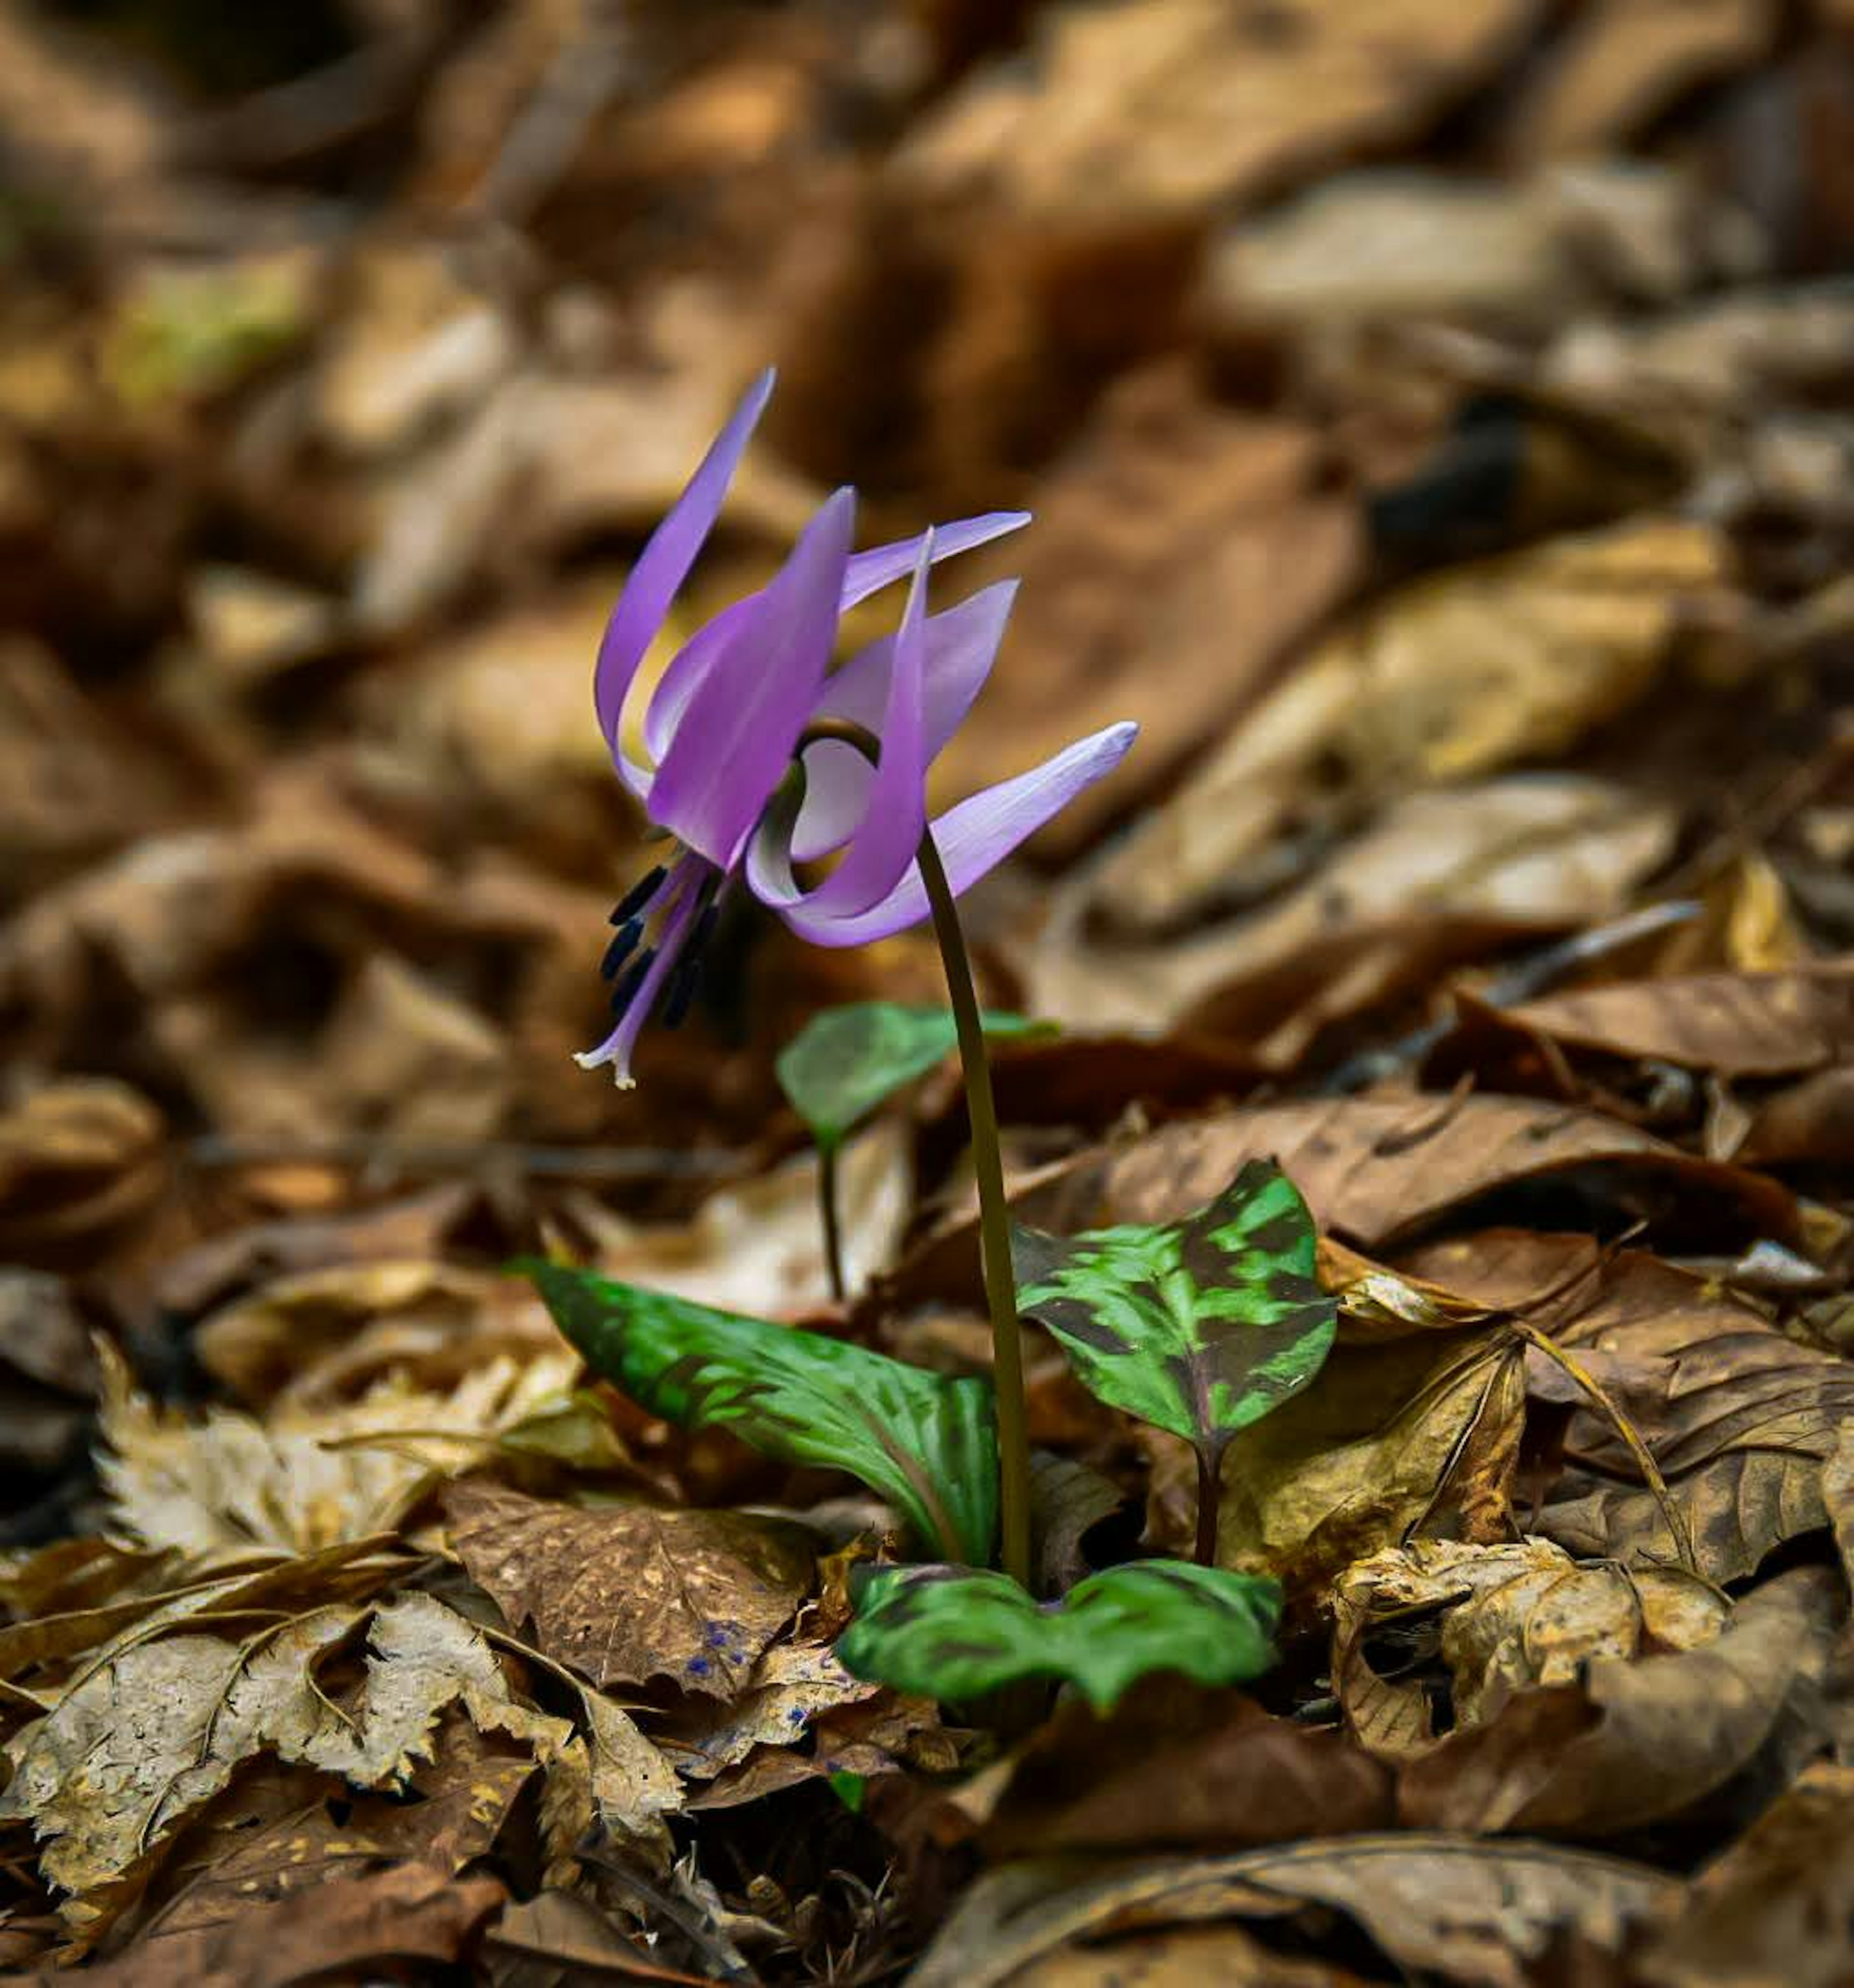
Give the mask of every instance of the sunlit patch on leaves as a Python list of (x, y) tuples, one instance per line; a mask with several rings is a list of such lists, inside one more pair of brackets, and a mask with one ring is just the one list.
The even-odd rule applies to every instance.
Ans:
[(837, 1644), (838, 1658), (851, 1672), (905, 1690), (956, 1702), (979, 1697), (1021, 1679), (1053, 1676), (1075, 1684), (1098, 1709), (1108, 1709), (1136, 1679), (1155, 1671), (1177, 1672), (1206, 1685), (1230, 1684), (1259, 1675), (1274, 1662), (1272, 1635), (1281, 1611), (1281, 1589), (1273, 1581), (1166, 1560), (1113, 1567), (1081, 1581), (1059, 1602), (1039, 1604), (1002, 1574), (942, 1566), (884, 1569), (868, 1579), (857, 1618)]
[[(781, 1087), (819, 1146), (827, 1150), (838, 1144), (861, 1121), (901, 1087), (931, 1070), (956, 1047), (956, 1030), (950, 1009), (874, 1001), (837, 1006), (817, 1015), (780, 1053), (775, 1067)], [(986, 1012), (980, 1016), (986, 1034), (993, 1040), (1034, 1038), (1057, 1033), (1056, 1025), (1007, 1013)]]
[(851, 1472), (895, 1506), (929, 1546), (949, 1557), (981, 1564), (989, 1558), (996, 1526), (996, 1439), (993, 1390), (988, 1380), (942, 1377), (828, 1337), (718, 1310), (552, 1263), (533, 1259), (523, 1264), (566, 1336), (594, 1370), (653, 1413), (685, 1427), (722, 1426), (762, 1453), (786, 1462), (823, 1466)]
[(1080, 1379), (1101, 1400), (1191, 1441), (1212, 1474), (1230, 1437), (1309, 1384), (1324, 1362), (1336, 1333), (1337, 1306), (1315, 1281), (1317, 1239), (1312, 1218), (1297, 1189), (1272, 1161), (1250, 1161), (1223, 1195), (1195, 1215), (1166, 1226), (1122, 1225), (1065, 1238), (1019, 1226), (1013, 1230), (1013, 1256), (1020, 1310), (1045, 1326), (1064, 1346)]

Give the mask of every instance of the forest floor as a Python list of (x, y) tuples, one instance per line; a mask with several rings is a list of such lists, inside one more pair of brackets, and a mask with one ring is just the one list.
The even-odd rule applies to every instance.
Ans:
[[(900, 0), (728, 6), (332, 0), (323, 7), (14, 8), (0, 34), (0, 1969), (155, 1988), (345, 1981), (851, 1983), (1834, 1988), (1854, 1969), (1854, 12), (1844, 0)], [(944, 569), (945, 593), (1022, 577), (997, 674), (932, 774), (942, 804), (1128, 717), (1135, 750), (967, 901), (985, 1000), (1061, 1027), (995, 1050), (1007, 1178), (1019, 1218), (1051, 1232), (1178, 1220), (1272, 1157), (1313, 1210), (1338, 1341), (1306, 1388), (1230, 1445), (1215, 1533), (1221, 1565), (1282, 1584), (1277, 1662), (1242, 1689), (1149, 1675), (1105, 1712), (1065, 1695), (1024, 1732), (853, 1677), (833, 1656), (858, 1566), (896, 1554), (897, 1516), (847, 1476), (675, 1426), (582, 1369), (513, 1259), (536, 1255), (963, 1375), (989, 1361), (963, 1092), (947, 1061), (877, 1111), (843, 1152), (848, 1302), (831, 1300), (810, 1148), (773, 1059), (821, 1009), (944, 998), (930, 935), (822, 952), (739, 901), (687, 1025), (645, 1038), (631, 1091), (571, 1061), (604, 1033), (606, 914), (648, 859), (590, 705), (591, 661), (626, 569), (749, 378), (776, 363), (780, 387), (672, 632), (762, 583), (833, 485), (858, 486), (861, 544), (1018, 505), (1034, 524)], [(1096, 1400), (1032, 1327), (1030, 1434), (1070, 1490), (1054, 1526), (1067, 1577), (1193, 1550), (1199, 1493), (1189, 1445)], [(690, 1675), (717, 1617), (742, 1641)]]

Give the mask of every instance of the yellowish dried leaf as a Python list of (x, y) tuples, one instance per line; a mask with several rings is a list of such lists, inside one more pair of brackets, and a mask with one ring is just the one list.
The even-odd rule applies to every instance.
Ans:
[(174, 1548), (201, 1567), (265, 1548), (293, 1555), (395, 1529), (432, 1484), (490, 1454), (496, 1434), (565, 1384), (577, 1369), (577, 1357), (563, 1348), (521, 1365), (506, 1359), (492, 1361), (442, 1396), (387, 1379), (356, 1402), (317, 1409), (283, 1408), (267, 1424), (238, 1411), (212, 1408), (198, 1423), (154, 1405), (134, 1390), (120, 1361), (106, 1360), (100, 1472), (117, 1526), (142, 1543)]

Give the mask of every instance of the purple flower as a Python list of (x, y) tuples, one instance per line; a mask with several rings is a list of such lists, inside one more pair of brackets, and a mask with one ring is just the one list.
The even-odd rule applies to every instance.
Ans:
[[(669, 857), (620, 903), (602, 972), (614, 986), (611, 1034), (577, 1060), (587, 1068), (611, 1063), (622, 1087), (641, 1026), (661, 1004), (667, 1025), (679, 1022), (693, 996), (702, 949), (722, 894), (738, 878), (809, 942), (844, 947), (890, 935), (919, 921), (929, 909), (915, 857), (925, 823), (925, 770), (956, 729), (990, 671), (1017, 583), (996, 584), (935, 615), (925, 612), (928, 571), (935, 563), (1020, 527), (1027, 513), (996, 512), (853, 554), (854, 490), (837, 490), (805, 527), (784, 566), (763, 590), (729, 606), (692, 636), (668, 666), (644, 715), (643, 740), (654, 765), (638, 765), (626, 751), (621, 727), (626, 695), (709, 530), (773, 383), (769, 370), (751, 388), (636, 561), (608, 622), (596, 662), (595, 705), (617, 769), (657, 829), (676, 838)], [(1126, 722), (1077, 742), (1040, 766), (962, 801), (932, 824), (952, 891), (963, 891), (1125, 755), (1138, 728)], [(847, 609), (912, 573), (912, 584), (897, 633), (870, 644), (831, 673), (840, 618)], [(793, 796), (794, 749), (808, 725), (833, 716), (861, 723), (881, 741), (875, 766), (841, 739), (814, 740), (802, 755), (803, 801), (777, 833), (767, 813), (775, 795)], [(791, 865), (842, 851), (841, 861), (811, 889), (798, 884)]]

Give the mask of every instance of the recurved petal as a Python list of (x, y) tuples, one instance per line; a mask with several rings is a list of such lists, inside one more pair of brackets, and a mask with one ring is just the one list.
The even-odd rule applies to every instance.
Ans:
[(786, 565), (719, 647), (688, 700), (653, 782), (649, 800), (651, 817), (722, 869), (729, 869), (787, 769), (826, 674), (834, 640), (842, 582), (854, 522), (854, 492), (847, 488), (836, 492), (806, 527)]
[[(956, 897), (966, 891), (1054, 816), (1076, 794), (1115, 770), (1137, 736), (1138, 725), (1125, 721), (1078, 741), (1040, 765), (962, 801), (932, 824), (935, 844)], [(790, 928), (809, 942), (827, 947), (848, 947), (888, 937), (919, 922), (929, 909), (917, 862), (887, 897), (862, 913), (834, 917), (813, 913), (804, 904), (774, 906)]]
[(785, 910), (801, 905), (814, 916), (849, 916), (865, 910), (890, 894), (914, 860), (925, 825), (924, 610), (932, 536), (924, 543), (893, 649), (887, 695), (881, 717), (879, 755), (868, 791), (868, 806), (843, 860), (824, 881), (807, 893), (798, 888), (788, 858), (769, 836), (754, 838), (746, 857), (749, 884), (766, 903)]
[(714, 523), (735, 470), (773, 389), (776, 374), (769, 368), (752, 384), (676, 501), (657, 526), (630, 573), (607, 622), (595, 665), (595, 705), (602, 730), (622, 766), (619, 729), (625, 697), (646, 653)]
[[(988, 587), (952, 608), (927, 617), (923, 631), (923, 764), (931, 764), (962, 723), (990, 673), (1018, 586), (1014, 580)], [(807, 793), (793, 839), (792, 857), (800, 861), (813, 860), (844, 846), (868, 811), (874, 770), (860, 752), (841, 742), (824, 740), (807, 749)], [(827, 680), (814, 715), (847, 718), (887, 735), (882, 716), (890, 691), (897, 637), (888, 635), (868, 645)]]
[(913, 570), (924, 543), (931, 538), (935, 563), (1022, 528), (1031, 520), (1028, 512), (1001, 512), (932, 527), (928, 532), (856, 553), (848, 563), (841, 603), (845, 610)]

